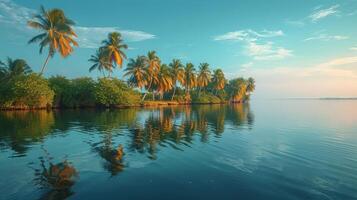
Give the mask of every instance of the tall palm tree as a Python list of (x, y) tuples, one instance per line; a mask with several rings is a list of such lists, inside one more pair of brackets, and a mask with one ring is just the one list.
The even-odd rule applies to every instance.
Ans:
[(104, 70), (111, 72), (112, 68), (111, 69), (111, 64), (109, 60), (105, 51), (102, 50), (104, 49), (99, 48), (94, 55), (91, 55), (91, 57), (88, 61), (92, 62), (93, 64), (89, 69), (90, 72), (97, 69), (99, 71), (103, 73), (103, 77), (104, 75), (105, 77)]
[(129, 77), (128, 81), (131, 86), (137, 87), (141, 89), (145, 87), (148, 83), (147, 78), (147, 72), (146, 68), (147, 64), (147, 60), (145, 56), (139, 56), (135, 59), (130, 59), (128, 65), (129, 66), (125, 69), (126, 73), (125, 72), (124, 76), (129, 76)]
[(33, 19), (28, 21), (28, 26), (41, 31), (42, 33), (32, 38), (28, 43), (32, 43), (39, 42), (40, 48), (40, 53), (42, 53), (44, 48), (48, 46), (48, 54), (44, 64), (43, 65), (40, 74), (44, 72), (45, 68), (47, 65), (50, 57), (53, 57), (57, 50), (62, 57), (66, 57), (73, 52), (73, 46), (78, 46), (77, 42), (72, 38), (77, 36), (72, 27), (74, 24), (74, 22), (66, 17), (62, 9), (57, 9), (45, 10), (43, 6), (41, 6), (40, 14), (34, 15)]
[(225, 76), (222, 70), (221, 69), (217, 69), (213, 71), (212, 84), (213, 82), (213, 90), (214, 88), (216, 95), (219, 90), (223, 90), (225, 86), (226, 82)]
[(209, 69), (209, 64), (207, 63), (201, 63), (199, 67), (199, 71), (197, 77), (197, 86), (199, 86), (199, 95), (201, 90), (203, 87), (203, 89), (208, 85), (211, 80), (211, 71)]
[(196, 79), (197, 81), (196, 77), (194, 65), (191, 63), (187, 63), (185, 67), (185, 89), (187, 94), (189, 93), (190, 89), (191, 89), (196, 86)]
[(25, 60), (21, 59), (16, 59), (14, 60), (8, 57), (7, 60), (6, 64), (0, 61), (0, 81), (5, 80), (7, 80), (13, 78), (17, 76), (24, 75), (31, 73), (32, 71), (30, 67), (26, 62)]
[[(160, 68), (161, 62), (159, 57), (157, 56), (155, 51), (149, 51), (147, 55), (148, 63), (147, 70), (148, 80), (149, 82), (147, 86), (147, 90), (150, 92), (152, 90), (152, 86), (158, 83), (158, 79), (157, 77), (160, 70)], [(154, 101), (155, 96), (153, 93), (153, 99)], [(145, 99), (146, 94), (145, 92), (144, 99)]]
[(157, 90), (161, 97), (162, 100), (162, 98), (164, 93), (169, 91), (172, 89), (173, 85), (173, 83), (169, 67), (165, 64), (164, 64), (160, 66), (160, 70), (157, 77), (157, 81), (154, 86), (156, 90)]
[(113, 33), (109, 33), (107, 39), (102, 41), (103, 46), (100, 48), (106, 53), (110, 63), (112, 63), (112, 68), (117, 65), (121, 68), (123, 63), (123, 60), (127, 58), (124, 52), (123, 53), (123, 49), (127, 49), (129, 47), (125, 44), (124, 44), (120, 33), (116, 32), (111, 32)]
[(184, 85), (185, 81), (185, 72), (184, 67), (180, 60), (176, 59), (173, 59), (171, 63), (169, 64), (170, 68), (170, 72), (173, 83), (174, 89), (171, 99), (172, 100), (173, 100), (177, 87), (177, 82), (178, 82), (182, 85)]

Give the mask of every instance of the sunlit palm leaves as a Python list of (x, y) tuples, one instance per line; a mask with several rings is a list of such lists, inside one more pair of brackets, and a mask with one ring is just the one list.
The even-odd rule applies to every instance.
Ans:
[(213, 87), (216, 91), (216, 94), (218, 90), (223, 90), (225, 87), (226, 81), (223, 71), (220, 69), (218, 69), (213, 71), (213, 75), (212, 79)]
[(123, 49), (127, 49), (129, 47), (125, 44), (124, 44), (120, 33), (116, 32), (113, 32), (108, 34), (108, 38), (107, 39), (102, 41), (103, 46), (101, 48), (105, 53), (106, 51), (107, 56), (109, 59), (110, 63), (111, 63), (114, 65), (112, 66), (117, 65), (122, 68), (123, 60), (127, 58), (124, 52), (123, 53)]
[(58, 9), (45, 10), (44, 7), (41, 7), (40, 14), (34, 15), (33, 19), (28, 21), (28, 26), (29, 26), (40, 31), (41, 33), (31, 39), (28, 43), (39, 43), (40, 47), (40, 53), (42, 53), (44, 48), (48, 46), (48, 55), (44, 64), (41, 70), (41, 74), (42, 74), (47, 64), (50, 57), (53, 57), (56, 52), (59, 52), (62, 57), (66, 57), (73, 52), (73, 46), (78, 46), (77, 42), (72, 38), (77, 36), (76, 35), (72, 27), (75, 23), (73, 21), (67, 18), (62, 10)]
[(209, 64), (207, 63), (201, 63), (199, 67), (199, 71), (197, 77), (197, 86), (201, 87), (198, 89), (200, 90), (206, 87), (209, 83), (211, 80), (211, 71), (209, 69)]
[(185, 89), (187, 94), (190, 90), (191, 89), (196, 86), (196, 80), (197, 82), (196, 75), (194, 65), (191, 63), (187, 63), (185, 67)]
[(141, 89), (145, 87), (148, 83), (147, 77), (147, 71), (146, 69), (148, 61), (146, 57), (144, 56), (139, 56), (135, 59), (130, 59), (128, 65), (128, 66), (125, 70), (126, 74), (125, 72), (124, 76), (129, 76), (129, 77), (128, 81), (129, 85), (140, 88)]
[(177, 82), (178, 82), (182, 85), (184, 85), (185, 81), (185, 72), (184, 67), (180, 60), (176, 59), (173, 59), (171, 63), (169, 65), (170, 69), (170, 73), (172, 78), (174, 89), (171, 99), (172, 100), (173, 100), (177, 87)]

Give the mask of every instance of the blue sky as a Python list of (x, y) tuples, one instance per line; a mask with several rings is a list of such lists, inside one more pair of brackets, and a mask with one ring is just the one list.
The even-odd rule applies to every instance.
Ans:
[[(89, 73), (88, 69), (90, 65), (87, 60), (108, 32), (120, 31), (129, 46), (127, 56), (134, 57), (154, 49), (165, 63), (177, 57), (184, 62), (193, 62), (196, 66), (202, 62), (208, 62), (212, 69), (220, 67), (225, 71), (228, 78), (240, 76), (254, 76), (257, 81), (257, 90), (255, 96), (259, 98), (286, 97), (347, 96), (357, 96), (357, 0), (336, 1), (324, 0), (248, 0), (140, 0), (103, 0), (99, 1), (77, 0), (48, 1), (38, 0), (0, 0), (0, 59), (4, 60), (7, 56), (26, 59), (34, 70), (38, 71), (46, 56), (38, 53), (38, 46), (34, 44), (28, 46), (27, 41), (37, 32), (26, 27), (26, 21), (43, 5), (47, 8), (62, 8), (67, 16), (76, 22), (76, 30), (80, 47), (75, 49), (74, 54), (64, 60), (57, 55), (49, 64), (46, 76), (59, 74), (71, 77), (86, 76), (96, 77), (100, 74), (95, 72)], [(114, 74), (121, 78), (121, 69)]]

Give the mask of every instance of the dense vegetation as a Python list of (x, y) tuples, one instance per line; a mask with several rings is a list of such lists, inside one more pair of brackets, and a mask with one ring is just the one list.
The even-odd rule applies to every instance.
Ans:
[(64, 57), (69, 56), (78, 45), (74, 38), (77, 37), (73, 28), (74, 22), (66, 17), (63, 11), (59, 9), (45, 10), (42, 6), (40, 13), (28, 22), (29, 26), (42, 32), (31, 39), (29, 43), (39, 43), (41, 54), (47, 47), (47, 56), (39, 74), (33, 73), (31, 69), (25, 60), (8, 58), (6, 63), (0, 61), (0, 108), (31, 108), (66, 107), (72, 108), (81, 107), (91, 107), (98, 106), (109, 107), (139, 105), (150, 99), (164, 101), (173, 101), (181, 103), (209, 103), (242, 102), (246, 101), (255, 88), (255, 82), (253, 78), (246, 79), (238, 78), (227, 81), (223, 71), (218, 68), (211, 71), (209, 63), (200, 63), (197, 69), (192, 63), (182, 63), (179, 59), (174, 59), (168, 64), (164, 64), (154, 51), (150, 51), (145, 55), (140, 55), (135, 58), (130, 58), (124, 72), (125, 81), (111, 76), (115, 68), (122, 68), (124, 60), (128, 58), (123, 51), (129, 47), (124, 42), (120, 33), (116, 32), (108, 33), (108, 37), (102, 41), (102, 45), (88, 60), (91, 64), (89, 71), (97, 70), (104, 76), (96, 80), (86, 77), (71, 79), (61, 76), (54, 76), (46, 79), (42, 75), (50, 59), (57, 53)]

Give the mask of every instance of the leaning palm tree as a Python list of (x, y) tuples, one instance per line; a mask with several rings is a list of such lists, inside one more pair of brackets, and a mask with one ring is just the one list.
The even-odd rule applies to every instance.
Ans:
[(140, 89), (144, 88), (147, 84), (148, 83), (147, 78), (147, 72), (146, 70), (147, 60), (145, 56), (139, 56), (135, 59), (130, 59), (128, 65), (129, 66), (125, 69), (126, 73), (125, 72), (124, 76), (129, 76), (128, 83), (129, 81), (129, 85), (140, 88)]
[(194, 65), (191, 63), (187, 63), (185, 67), (185, 86), (186, 94), (188, 94), (190, 90), (191, 89), (196, 86), (196, 77)]
[(209, 64), (207, 63), (201, 63), (199, 67), (199, 71), (197, 77), (197, 86), (199, 86), (199, 95), (200, 93), (202, 88), (204, 89), (209, 83), (211, 80), (211, 71), (209, 69)]
[(28, 26), (41, 31), (42, 33), (32, 38), (28, 43), (33, 43), (38, 42), (40, 46), (40, 53), (42, 53), (44, 48), (48, 46), (48, 54), (46, 59), (42, 67), (40, 74), (44, 72), (50, 58), (58, 51), (62, 57), (66, 57), (70, 55), (73, 51), (73, 46), (78, 46), (77, 42), (72, 38), (77, 36), (76, 35), (72, 27), (74, 24), (74, 22), (66, 17), (62, 9), (57, 9), (45, 10), (43, 6), (41, 6), (40, 14), (35, 15), (32, 20), (28, 20)]
[[(157, 77), (160, 70), (160, 65), (161, 62), (159, 57), (157, 56), (155, 51), (149, 51), (147, 55), (148, 64), (147, 69), (147, 78), (149, 83), (148, 84), (146, 89), (150, 92), (152, 89), (153, 85), (157, 84), (158, 83), (158, 79)], [(145, 94), (143, 98), (144, 99), (145, 99), (146, 93)], [(153, 101), (155, 96), (153, 93)]]
[(217, 69), (213, 71), (212, 84), (213, 82), (213, 90), (214, 88), (216, 95), (219, 90), (223, 90), (225, 86), (226, 82), (225, 76), (222, 70), (221, 69)]
[(103, 73), (103, 76), (105, 76), (104, 70), (111, 72), (112, 68), (110, 67), (112, 66), (111, 63), (110, 63), (106, 53), (102, 50), (104, 49), (99, 48), (94, 55), (91, 55), (91, 57), (88, 61), (94, 64), (89, 68), (89, 70), (90, 72), (94, 70), (98, 70), (98, 71)]
[(170, 68), (170, 72), (173, 83), (174, 89), (171, 99), (172, 100), (173, 100), (177, 87), (177, 82), (178, 82), (182, 85), (184, 85), (185, 81), (185, 72), (184, 67), (180, 60), (176, 59), (173, 59), (171, 63), (169, 64)]
[(100, 48), (106, 53), (110, 63), (112, 63), (112, 68), (117, 65), (121, 68), (123, 63), (123, 60), (127, 58), (124, 52), (123, 53), (123, 49), (127, 49), (129, 47), (125, 44), (124, 44), (120, 33), (116, 32), (113, 32), (108, 34), (108, 38), (107, 39), (102, 41), (103, 46)]
[(0, 61), (0, 80), (8, 80), (21, 75), (25, 75), (31, 73), (32, 71), (28, 64), (27, 64), (25, 60), (21, 59), (16, 59), (14, 60), (8, 57), (7, 60), (6, 64)]

